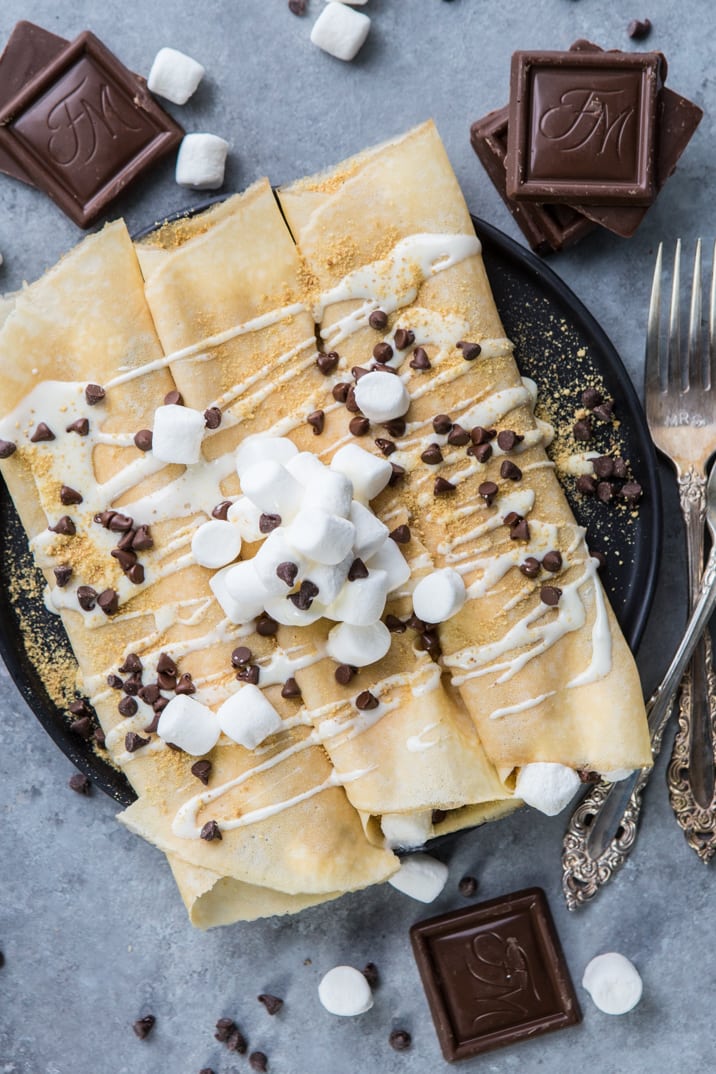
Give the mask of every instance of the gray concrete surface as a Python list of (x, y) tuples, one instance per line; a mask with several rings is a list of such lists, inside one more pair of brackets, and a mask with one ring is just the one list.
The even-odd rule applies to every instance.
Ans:
[[(444, 1067), (409, 948), (406, 931), (414, 920), (463, 904), (455, 885), (464, 872), (475, 873), (486, 899), (533, 883), (545, 887), (576, 983), (587, 961), (598, 952), (617, 949), (635, 961), (644, 978), (644, 1002), (630, 1015), (614, 1019), (597, 1011), (583, 991), (584, 1022), (576, 1028), (463, 1063), (464, 1071), (570, 1073), (586, 1066), (617, 1074), (707, 1070), (716, 1054), (711, 1020), (716, 972), (716, 890), (712, 869), (699, 864), (672, 820), (660, 765), (649, 789), (639, 846), (618, 880), (582, 913), (568, 914), (560, 898), (559, 848), (565, 820), (524, 813), (442, 844), (436, 852), (450, 862), (450, 883), (434, 907), (423, 908), (387, 886), (290, 918), (202, 933), (191, 930), (161, 856), (115, 824), (115, 804), (97, 792), (87, 800), (66, 788), (72, 767), (47, 738), (3, 671), (0, 678), (0, 951), (0, 1074), (195, 1074), (207, 1066), (220, 1074), (249, 1069), (245, 1056), (232, 1058), (212, 1037), (219, 1016), (234, 1016), (254, 1047), (266, 1051), (275, 1074), (355, 1074), (359, 1071), (432, 1073)], [(636, 236), (627, 243), (605, 233), (552, 260), (553, 267), (586, 303), (615, 343), (636, 383), (640, 385), (645, 314), (653, 253), (658, 240), (713, 238), (715, 79), (712, 64), (716, 11), (706, 0), (683, 6), (660, 0), (638, 5), (617, 0), (533, 0), (520, 6), (477, 0), (369, 0), (373, 31), (357, 62), (347, 66), (320, 53), (309, 42), (310, 25), (323, 2), (310, 0), (307, 18), (293, 17), (282, 0), (185, 2), (5, 0), (0, 10), (1, 42), (18, 19), (29, 18), (68, 38), (89, 26), (133, 69), (146, 74), (157, 48), (172, 44), (205, 63), (208, 78), (186, 108), (172, 109), (187, 129), (220, 133), (233, 144), (225, 189), (240, 189), (265, 172), (276, 184), (322, 167), (432, 115), (436, 120), (472, 210), (519, 239), (517, 231), (469, 148), (469, 122), (507, 100), (509, 58), (514, 48), (563, 48), (581, 36), (610, 47), (634, 48), (625, 31), (630, 18), (649, 16), (655, 27), (647, 45), (666, 52), (671, 86), (701, 104), (707, 114), (681, 165)], [(0, 176), (0, 291), (33, 279), (78, 240), (80, 232), (40, 194)], [(682, 538), (672, 490), (667, 487), (664, 568), (639, 661), (646, 687), (653, 686), (670, 655), (685, 617)], [(361, 966), (370, 959), (380, 966), (382, 982), (373, 1011), (357, 1019), (331, 1019), (319, 1005), (315, 986), (323, 971), (343, 960)], [(176, 187), (169, 162), (126, 194), (115, 207), (134, 229), (201, 198)], [(415, 1038), (411, 1052), (394, 1054), (386, 1040), (395, 1025), (407, 1026)], [(284, 1010), (272, 1020), (254, 998), (265, 989), (285, 997)], [(154, 1033), (143, 1043), (134, 1036), (130, 1023), (150, 1011), (158, 1018)]]

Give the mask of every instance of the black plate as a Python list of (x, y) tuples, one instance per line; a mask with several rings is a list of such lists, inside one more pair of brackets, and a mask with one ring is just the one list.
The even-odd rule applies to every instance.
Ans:
[[(597, 379), (615, 402), (621, 449), (646, 492), (634, 518), (629, 512), (574, 495), (573, 482), (566, 482), (566, 492), (579, 522), (587, 528), (591, 547), (608, 553), (608, 566), (602, 577), (620, 625), (633, 650), (639, 642), (653, 596), (661, 542), (661, 504), (656, 458), (641, 406), (619, 357), (603, 330), (567, 286), (533, 254), (483, 220), (473, 218), (498, 308), (509, 337), (515, 341), (517, 359), (523, 374), (532, 377), (542, 389), (548, 386), (550, 398), (560, 398), (559, 408), (551, 417), (557, 425), (570, 424), (582, 386)], [(51, 698), (32, 656), (38, 653), (72, 656), (60, 619), (46, 610), (40, 596), (45, 578), (33, 567), (24, 532), (4, 482), (0, 481), (0, 525), (4, 554), (0, 559), (0, 654), (24, 699), (52, 739), (76, 766), (123, 806), (136, 798), (125, 777), (95, 753), (90, 745), (70, 732), (66, 715)], [(599, 450), (608, 446), (597, 439), (592, 446)], [(26, 580), (37, 578), (34, 586)]]

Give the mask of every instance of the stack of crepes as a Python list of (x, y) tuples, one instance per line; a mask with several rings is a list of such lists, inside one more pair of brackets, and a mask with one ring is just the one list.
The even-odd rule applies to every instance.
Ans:
[[(86, 239), (40, 280), (7, 302), (0, 339), (2, 436), (2, 470), (77, 657), (79, 691), (90, 699), (104, 731), (108, 756), (125, 771), (139, 798), (119, 819), (166, 853), (193, 922), (201, 927), (293, 911), (387, 879), (400, 868), (395, 831), (421, 832), (424, 839), (502, 815), (515, 805), (515, 778), (521, 766), (544, 761), (603, 773), (648, 765), (650, 754), (638, 676), (543, 447), (544, 429), (533, 417), (533, 394), (520, 377), (495, 308), (471, 220), (439, 137), (430, 123), (275, 195), (265, 181), (195, 217), (166, 225), (135, 247), (121, 221)], [(392, 439), (395, 478), (369, 505), (391, 530), (407, 523), (411, 540), (401, 546), (411, 577), (390, 594), (385, 610), (394, 627), (388, 654), (339, 683), (326, 648), (330, 620), (257, 632), (257, 622), (235, 623), (210, 586), (216, 572), (195, 562), (191, 538), (222, 501), (236, 502), (242, 492), (233, 459), (238, 445), (255, 435), (286, 438), (326, 463), (350, 441), (382, 458), (376, 439)], [(201, 782), (191, 770), (197, 761), (157, 735), (156, 697), (173, 698), (172, 661), (197, 700), (214, 710), (243, 687), (231, 658), (237, 646), (246, 646), (260, 672), (258, 685), (281, 718), (282, 728), (252, 750), (221, 734)], [(353, 437), (337, 384), (353, 384), (352, 367), (368, 368), (381, 341), (392, 346), (391, 362), (411, 396), (404, 426)], [(176, 390), (188, 409), (220, 408), (222, 424), (206, 430), (198, 464), (168, 465), (135, 445), (136, 432), (153, 428), (154, 412)], [(415, 583), (446, 566), (460, 573), (468, 595), (462, 609), (442, 624), (409, 626)], [(123, 534), (106, 526), (112, 510), (150, 529), (152, 545), (138, 553), (144, 577), (132, 582), (111, 552)], [(516, 432), (518, 442), (484, 460), (433, 427), (438, 414), (455, 426)], [(560, 551), (563, 567), (546, 579), (562, 593), (554, 607), (540, 599), (546, 576), (528, 577), (519, 564)], [(79, 586), (118, 594), (115, 606), (78, 600)], [(117, 707), (133, 677), (136, 712), (124, 716)], [(519, 466), (520, 480), (500, 475), (506, 453)], [(316, 359), (324, 352), (339, 354), (336, 368), (320, 370)], [(444, 459), (437, 467), (420, 456), (436, 442)], [(262, 541), (243, 542), (242, 561), (256, 555)], [(355, 704), (366, 690), (379, 702), (368, 710)], [(320, 409), (323, 426), (318, 436), (306, 418)], [(137, 697), (137, 681), (165, 686)], [(388, 315), (381, 329), (368, 322), (376, 309)], [(402, 351), (395, 343), (400, 329), (414, 337)], [(66, 487), (81, 493), (82, 501), (67, 503)], [(429, 359), (410, 365), (417, 346)]]

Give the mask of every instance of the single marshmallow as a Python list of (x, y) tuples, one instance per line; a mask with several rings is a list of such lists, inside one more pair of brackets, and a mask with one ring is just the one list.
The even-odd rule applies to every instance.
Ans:
[(598, 1009), (610, 1015), (620, 1015), (632, 1010), (638, 1003), (642, 995), (642, 980), (635, 966), (624, 956), (616, 952), (609, 952), (592, 958), (585, 969), (581, 985), (587, 990)]
[(405, 814), (395, 813), (386, 813), (382, 815), (380, 823), (386, 843), (389, 848), (413, 849), (422, 847), (430, 837), (433, 829), (432, 818), (432, 809)]
[(350, 966), (337, 966), (327, 972), (319, 983), (318, 990), (320, 1002), (328, 1012), (335, 1015), (351, 1017), (365, 1012), (374, 1005), (370, 985), (362, 972)]
[(442, 623), (454, 616), (463, 607), (466, 597), (465, 585), (460, 574), (452, 568), (444, 568), (433, 572), (420, 579), (413, 592), (413, 609), (418, 618), (430, 623)]
[(195, 92), (205, 72), (205, 67), (186, 54), (172, 48), (165, 47), (159, 50), (153, 62), (147, 81), (148, 90), (178, 105), (183, 105)]
[(306, 563), (302, 577), (311, 580), (319, 589), (318, 599), (322, 605), (326, 606), (331, 604), (337, 597), (345, 581), (350, 567), (355, 557), (352, 551), (339, 563), (331, 566), (310, 561)]
[(227, 577), (230, 571), (234, 570), (235, 566), (228, 566), (212, 575), (209, 582), (215, 598), (220, 605), (226, 616), (232, 623), (240, 624), (246, 621), (242, 618), (243, 612), (243, 607), (230, 593), (227, 587)]
[(246, 438), (236, 450), (235, 455), (236, 468), (239, 478), (242, 478), (245, 471), (257, 463), (272, 460), (287, 466), (288, 462), (298, 454), (297, 448), (288, 438), (267, 436), (259, 434), (255, 434)]
[(258, 686), (251, 684), (242, 684), (221, 706), (218, 711), (218, 720), (221, 730), (234, 741), (247, 749), (254, 749), (269, 736), (278, 732), (283, 725), (278, 713)]
[(370, 30), (371, 21), (369, 17), (356, 11), (342, 3), (331, 0), (324, 9), (314, 24), (310, 37), (312, 43), (336, 58), (346, 61), (352, 60), (364, 43)]
[(243, 540), (249, 543), (255, 542), (263, 539), (265, 535), (260, 531), (260, 519), (262, 512), (245, 496), (239, 496), (227, 511), (227, 519), (238, 528)]
[(184, 136), (179, 149), (176, 161), (175, 180), (177, 184), (198, 189), (218, 189), (224, 182), (225, 165), (229, 143), (221, 137), (208, 133), (191, 133)]
[(515, 788), (515, 796), (549, 816), (557, 815), (567, 805), (581, 785), (580, 777), (575, 770), (562, 764), (546, 762), (534, 762), (526, 765), (519, 770)]
[(338, 596), (326, 610), (326, 617), (333, 620), (358, 626), (368, 626), (379, 621), (384, 609), (387, 595), (387, 573), (381, 570), (371, 570), (367, 577), (345, 582)]
[(617, 769), (601, 773), (600, 774), (603, 780), (613, 783), (620, 782), (627, 779), (634, 773), (634, 769)]
[(327, 655), (338, 663), (358, 667), (364, 667), (381, 659), (388, 653), (391, 643), (391, 634), (383, 622), (379, 621), (368, 626), (357, 626), (346, 623), (341, 623), (329, 631), (326, 648)]
[(303, 488), (281, 463), (270, 459), (265, 461), (255, 463), (244, 471), (241, 478), (242, 491), (262, 512), (279, 515), (285, 525), (299, 510), (303, 493)]
[(402, 859), (400, 869), (390, 877), (388, 882), (398, 890), (423, 903), (429, 903), (435, 900), (443, 889), (447, 880), (448, 866), (427, 854), (416, 853)]
[(336, 564), (342, 561), (352, 549), (356, 529), (348, 520), (332, 514), (327, 514), (321, 511), (301, 509), (286, 530), (286, 537), (289, 543), (307, 558), (330, 565)]
[(192, 539), (192, 552), (198, 564), (208, 568), (220, 568), (232, 562), (238, 557), (241, 551), (242, 541), (240, 529), (231, 522), (216, 519), (208, 521), (200, 526), (195, 532)]
[(312, 601), (311, 606), (307, 609), (301, 609), (291, 600), (284, 596), (271, 596), (266, 599), (265, 608), (266, 612), (279, 623), (286, 626), (308, 626), (315, 622), (325, 614), (324, 606), (316, 600)]
[(287, 469), (305, 488), (313, 482), (322, 480), (327, 471), (327, 467), (311, 452), (299, 452), (286, 460), (282, 460)]
[(289, 584), (278, 576), (277, 569), (282, 564), (291, 562), (295, 564), (299, 572), (304, 567), (304, 560), (288, 542), (286, 538), (286, 531), (282, 526), (267, 535), (252, 562), (259, 580), (267, 592), (273, 596), (285, 596), (293, 587), (293, 583)]
[(351, 480), (353, 487), (353, 495), (358, 500), (366, 502), (378, 495), (386, 486), (392, 474), (392, 467), (388, 460), (373, 454), (353, 444), (347, 444), (337, 451), (330, 464), (331, 470), (341, 472)]
[(355, 528), (354, 549), (355, 555), (365, 560), (374, 555), (386, 541), (389, 531), (387, 526), (378, 519), (374, 512), (359, 502), (354, 500), (351, 505), (349, 517)]
[(380, 547), (377, 552), (365, 561), (370, 571), (379, 570), (386, 571), (388, 592), (392, 592), (407, 582), (410, 577), (410, 568), (398, 546), (393, 540), (386, 540)]
[(156, 459), (164, 462), (190, 465), (199, 462), (201, 455), (201, 444), (205, 429), (205, 419), (203, 413), (188, 407), (176, 405), (162, 405), (155, 410), (152, 443), (152, 451)]
[(171, 698), (161, 714), (157, 727), (157, 734), (165, 742), (170, 742), (178, 746), (188, 754), (199, 756), (206, 754), (215, 746), (220, 734), (219, 720), (217, 714), (205, 705), (186, 695), (176, 695)]
[(232, 614), (228, 615), (232, 622), (243, 624), (247, 623), (259, 615), (264, 609), (268, 594), (265, 588), (261, 583), (254, 567), (252, 559), (238, 563), (226, 568), (225, 581), (225, 587), (233, 601)]
[(306, 486), (302, 506), (303, 510), (319, 510), (331, 515), (336, 515), (344, 519), (348, 517), (353, 496), (353, 486), (351, 480), (343, 474), (324, 467), (319, 481), (313, 481)]
[(370, 372), (359, 379), (355, 386), (355, 402), (364, 415), (371, 421), (383, 423), (405, 415), (410, 405), (410, 397), (400, 377), (382, 372)]

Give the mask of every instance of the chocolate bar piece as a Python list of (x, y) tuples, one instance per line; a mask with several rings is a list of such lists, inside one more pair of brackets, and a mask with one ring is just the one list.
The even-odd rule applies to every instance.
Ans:
[(657, 99), (663, 80), (663, 57), (658, 53), (590, 52), (517, 52), (512, 57), (507, 162), (507, 195), (519, 200), (610, 205), (616, 204), (649, 205), (656, 194), (655, 163)]
[(580, 1022), (581, 1012), (543, 890), (532, 888), (415, 924), (410, 931), (412, 946), (444, 1056), (449, 1061), (465, 1058)]
[(54, 58), (0, 110), (0, 151), (4, 151), (29, 175), (33, 183), (48, 194), (80, 227), (87, 227), (136, 176), (180, 144), (184, 130), (152, 99), (143, 80), (128, 71), (94, 35), (86, 31)]

